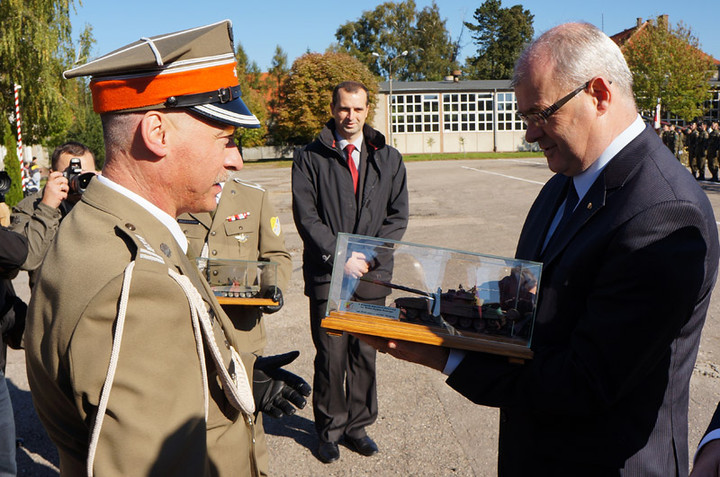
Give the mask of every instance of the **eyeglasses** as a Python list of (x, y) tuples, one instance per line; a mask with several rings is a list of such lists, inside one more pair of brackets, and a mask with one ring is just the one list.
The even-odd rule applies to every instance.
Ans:
[(574, 97), (589, 86), (590, 80), (583, 85), (574, 90), (550, 106), (536, 113), (524, 114), (526, 113), (516, 112), (517, 116), (528, 126), (532, 125), (537, 126), (541, 126), (547, 123), (548, 118)]

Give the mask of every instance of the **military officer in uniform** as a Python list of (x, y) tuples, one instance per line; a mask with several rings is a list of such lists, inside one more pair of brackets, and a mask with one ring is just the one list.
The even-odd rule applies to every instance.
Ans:
[(222, 259), (256, 261), (271, 261), (277, 263), (276, 285), (266, 291), (267, 297), (276, 299), (278, 306), (252, 307), (248, 306), (224, 305), (223, 308), (231, 319), (236, 328), (245, 334), (253, 353), (261, 355), (267, 341), (266, 331), (261, 318), (263, 313), (275, 313), (283, 306), (282, 290), (286, 289), (292, 270), (292, 258), (286, 248), (279, 218), (269, 200), (267, 191), (259, 185), (242, 180), (236, 173), (224, 184), (217, 209), (213, 212), (183, 214), (178, 218), (178, 222), (193, 248), (203, 257), (211, 259)]
[[(263, 313), (270, 314), (279, 311), (283, 304), (282, 290), (286, 289), (292, 270), (292, 258), (286, 248), (279, 218), (269, 200), (267, 191), (259, 185), (244, 181), (235, 173), (222, 187), (217, 209), (213, 212), (187, 213), (178, 217), (178, 222), (191, 245), (203, 257), (211, 259), (224, 259), (254, 261), (271, 261), (277, 263), (277, 273), (273, 284), (264, 291), (265, 296), (273, 299), (279, 304), (266, 306), (221, 305), (235, 327), (249, 345), (249, 350), (260, 357), (267, 342), (266, 330), (262, 319)], [(262, 468), (267, 468), (268, 453), (260, 414), (256, 422), (256, 450)]]
[(102, 175), (91, 181), (81, 200), (64, 220), (42, 264), (29, 308), (26, 338), (27, 368), (35, 409), (59, 451), (61, 475), (154, 476), (240, 476), (260, 474), (254, 448), (254, 413), (304, 405), (305, 383), (278, 367), (288, 359), (256, 359), (238, 334), (187, 254), (187, 242), (175, 219), (179, 214), (214, 210), (221, 183), (243, 163), (232, 137), (237, 127), (254, 127), (259, 123), (240, 99), (230, 21), (143, 39), (64, 73), (67, 78), (90, 75), (94, 108), (102, 117), (106, 154)]

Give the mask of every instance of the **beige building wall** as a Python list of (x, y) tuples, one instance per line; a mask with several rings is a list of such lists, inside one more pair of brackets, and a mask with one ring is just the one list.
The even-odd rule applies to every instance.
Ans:
[[(464, 153), (483, 152), (507, 152), (532, 150), (537, 148), (525, 142), (525, 130), (516, 130), (504, 131), (500, 130), (470, 131), (445, 131), (442, 97), (444, 92), (433, 89), (431, 93), (439, 95), (439, 131), (427, 132), (397, 132), (392, 135), (392, 143), (390, 139), (389, 113), (388, 104), (389, 96), (387, 91), (378, 93), (374, 114), (370, 125), (385, 135), (387, 141), (404, 154)], [(412, 92), (393, 90), (393, 95), (404, 94), (427, 94), (431, 92)], [(494, 94), (502, 93), (506, 94), (510, 91), (495, 92)], [(457, 93), (456, 91), (448, 90), (447, 92)], [(499, 102), (495, 101), (495, 109)], [(497, 116), (498, 110), (493, 112)]]

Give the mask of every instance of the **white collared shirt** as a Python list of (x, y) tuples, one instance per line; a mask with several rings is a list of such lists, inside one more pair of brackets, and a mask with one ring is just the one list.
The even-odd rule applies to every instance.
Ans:
[(338, 145), (343, 152), (348, 144), (352, 144), (355, 146), (355, 150), (353, 151), (352, 156), (354, 162), (357, 170), (359, 171), (360, 167), (360, 154), (363, 143), (364, 138), (362, 132), (360, 135), (355, 141), (351, 143), (348, 140), (341, 137), (335, 131), (335, 138)]
[(141, 196), (118, 184), (103, 175), (97, 175), (96, 177), (99, 182), (104, 185), (119, 193), (135, 202), (146, 210), (168, 228), (171, 233), (184, 253), (187, 253), (188, 245), (187, 239), (176, 220), (168, 214)]

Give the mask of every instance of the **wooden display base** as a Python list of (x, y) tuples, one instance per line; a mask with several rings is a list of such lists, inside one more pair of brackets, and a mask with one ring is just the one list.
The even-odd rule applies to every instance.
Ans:
[(491, 353), (510, 357), (513, 361), (517, 360), (522, 361), (533, 358), (533, 351), (525, 345), (523, 341), (503, 337), (471, 332), (463, 332), (463, 336), (451, 335), (443, 328), (399, 321), (369, 315), (340, 311), (331, 311), (327, 317), (322, 320), (321, 326), (327, 329), (329, 333), (341, 331), (416, 342), (439, 346)]
[(216, 296), (217, 301), (222, 305), (235, 305), (258, 306), (275, 306), (279, 304), (273, 300), (269, 298), (250, 298), (228, 297), (224, 297)]

